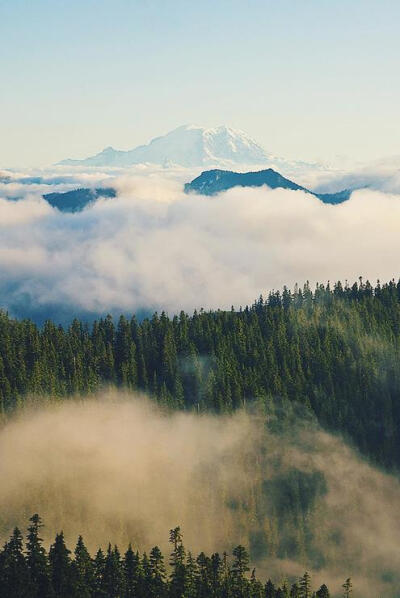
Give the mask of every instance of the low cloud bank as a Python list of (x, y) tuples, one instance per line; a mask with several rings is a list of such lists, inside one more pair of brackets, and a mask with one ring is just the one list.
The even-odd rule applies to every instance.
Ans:
[(355, 189), (368, 188), (372, 190), (388, 193), (400, 193), (400, 156), (391, 159), (376, 161), (366, 165), (360, 165), (350, 170), (322, 169), (310, 171), (304, 171), (298, 175), (296, 181), (301, 183), (305, 187), (310, 188), (319, 193), (332, 193), (340, 191), (344, 189)]
[(15, 315), (41, 319), (41, 314), (67, 320), (78, 314), (87, 315), (167, 309), (171, 313), (181, 309), (229, 307), (247, 304), (266, 291), (309, 281), (346, 280), (353, 281), (360, 275), (366, 278), (386, 280), (399, 275), (398, 253), (399, 247), (400, 195), (368, 190), (355, 191), (350, 200), (339, 206), (324, 205), (312, 195), (297, 191), (237, 188), (212, 198), (184, 194), (179, 176), (157, 174), (119, 176), (109, 179), (118, 192), (118, 198), (99, 201), (92, 207), (78, 214), (62, 214), (49, 206), (31, 186), (25, 184), (26, 194), (21, 202), (0, 199), (0, 289), (2, 306)]
[(376, 595), (395, 596), (399, 583), (400, 557), (398, 549), (400, 484), (397, 478), (380, 472), (364, 462), (340, 439), (326, 433), (294, 411), (284, 425), (278, 411), (271, 410), (267, 428), (264, 417), (242, 413), (224, 417), (198, 416), (180, 413), (166, 414), (144, 400), (134, 396), (109, 393), (95, 400), (42, 408), (7, 423), (0, 431), (0, 477), (0, 533), (3, 541), (15, 525), (24, 526), (30, 513), (39, 512), (46, 522), (45, 539), (51, 542), (56, 531), (63, 529), (71, 545), (81, 532), (92, 550), (111, 541), (123, 547), (130, 541), (142, 551), (157, 543), (168, 553), (168, 529), (181, 524), (187, 548), (196, 551), (230, 550), (238, 542), (250, 546), (253, 561), (261, 575), (271, 575), (277, 580), (302, 574), (305, 568), (311, 569), (315, 584), (327, 581), (333, 590), (338, 590), (345, 577), (352, 576), (358, 594), (368, 598)]

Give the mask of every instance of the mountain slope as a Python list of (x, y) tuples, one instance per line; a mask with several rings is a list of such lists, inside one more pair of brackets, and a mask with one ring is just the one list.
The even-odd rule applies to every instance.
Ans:
[[(300, 410), (307, 409), (328, 429), (345, 433), (366, 455), (385, 465), (400, 469), (400, 367), (400, 281), (372, 287), (361, 279), (357, 285), (318, 285), (313, 293), (308, 285), (294, 291), (272, 292), (265, 301), (261, 298), (249, 309), (213, 311), (170, 319), (166, 315), (161, 328), (159, 316), (150, 317), (141, 322), (124, 318), (115, 328), (110, 319), (100, 319), (89, 333), (77, 334), (85, 326), (58, 328), (54, 325), (40, 328), (11, 319), (5, 311), (0, 311), (0, 355), (8, 366), (0, 378), (0, 398), (3, 411), (12, 410), (21, 404), (22, 397), (34, 392), (52, 392), (56, 400), (68, 393), (86, 393), (113, 383), (124, 385), (127, 381), (139, 390), (146, 390), (171, 407), (227, 412), (242, 408), (244, 399), (265, 402), (268, 406), (272, 397), (291, 402)], [(193, 376), (200, 355), (210, 356), (205, 365)], [(121, 355), (120, 331), (128, 343)], [(108, 339), (107, 362), (104, 362), (104, 338)], [(80, 367), (80, 376), (75, 374), (75, 358)], [(34, 373), (42, 372), (38, 382)], [(164, 359), (154, 357), (166, 354)]]
[(341, 203), (349, 199), (351, 190), (344, 190), (337, 193), (325, 194), (317, 194), (307, 189), (284, 177), (273, 169), (269, 168), (261, 171), (241, 173), (225, 170), (215, 169), (203, 172), (189, 183), (185, 184), (185, 193), (193, 192), (210, 196), (237, 186), (244, 187), (259, 187), (265, 185), (273, 189), (277, 188), (281, 188), (293, 190), (300, 190), (311, 194), (317, 197), (325, 203), (336, 204)]
[(129, 166), (141, 163), (150, 163), (162, 165), (171, 163), (186, 167), (209, 166), (223, 164), (263, 164), (274, 158), (256, 142), (243, 132), (224, 126), (208, 129), (193, 125), (184, 125), (164, 135), (153, 139), (148, 144), (139, 146), (131, 150), (123, 151), (108, 147), (94, 156), (81, 160), (65, 160), (59, 163), (63, 165), (111, 166)]

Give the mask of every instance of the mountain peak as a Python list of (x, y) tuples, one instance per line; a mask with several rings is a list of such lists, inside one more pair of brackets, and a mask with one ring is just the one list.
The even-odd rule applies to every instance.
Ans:
[(227, 170), (215, 169), (204, 171), (197, 177), (189, 183), (185, 184), (185, 193), (191, 192), (200, 193), (204, 195), (214, 195), (222, 191), (225, 191), (237, 186), (244, 187), (257, 187), (265, 185), (271, 188), (276, 188), (280, 187), (293, 190), (307, 190), (286, 178), (271, 168), (253, 172), (241, 173)]
[(243, 132), (224, 125), (211, 128), (206, 128), (193, 124), (187, 124), (179, 127), (162, 136), (153, 138), (149, 143), (127, 151), (116, 150), (109, 146), (96, 155), (83, 160), (65, 160), (60, 164), (96, 166), (129, 166), (141, 163), (151, 163), (160, 165), (171, 163), (185, 167), (218, 166), (230, 166), (252, 164), (265, 164), (270, 157), (261, 145), (256, 142)]

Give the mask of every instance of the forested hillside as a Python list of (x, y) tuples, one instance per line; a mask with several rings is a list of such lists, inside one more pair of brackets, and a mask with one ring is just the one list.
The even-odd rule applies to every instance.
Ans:
[(67, 330), (48, 321), (40, 330), (31, 320), (15, 321), (3, 312), (0, 316), (0, 400), (3, 413), (11, 412), (21, 404), (28, 393), (52, 395), (55, 399), (75, 393), (91, 393), (104, 384), (114, 384), (148, 392), (160, 402), (174, 408), (204, 411), (229, 412), (251, 402), (266, 403), (273, 398), (282, 398), (301, 403), (311, 410), (326, 428), (347, 434), (364, 453), (385, 466), (398, 468), (400, 464), (400, 283), (377, 284), (375, 288), (361, 281), (353, 285), (318, 286), (313, 292), (308, 285), (292, 291), (275, 292), (244, 309), (227, 311), (196, 312), (191, 316), (182, 312), (171, 319), (163, 312), (141, 322), (122, 316), (115, 325), (110, 315), (90, 326), (75, 320)]
[[(109, 545), (106, 554), (100, 548), (93, 559), (89, 553), (81, 535), (78, 539), (73, 555), (66, 545), (63, 533), (58, 533), (47, 554), (40, 537), (41, 519), (37, 514), (30, 519), (25, 547), (21, 533), (17, 527), (0, 553), (0, 596), (10, 598), (207, 598), (299, 598), (329, 598), (329, 591), (325, 583), (313, 594), (310, 576), (307, 572), (296, 582), (291, 585), (284, 581), (281, 587), (276, 587), (270, 579), (264, 584), (257, 579), (254, 568), (250, 576), (249, 557), (245, 548), (240, 545), (233, 549), (232, 555), (214, 553), (210, 557), (202, 552), (196, 557), (185, 550), (182, 540), (182, 535), (179, 527), (170, 530), (171, 553), (168, 564), (157, 545), (148, 553), (139, 554), (130, 544), (125, 553), (121, 554), (117, 546)], [(345, 598), (349, 598), (352, 588), (351, 580), (347, 579), (343, 585)]]

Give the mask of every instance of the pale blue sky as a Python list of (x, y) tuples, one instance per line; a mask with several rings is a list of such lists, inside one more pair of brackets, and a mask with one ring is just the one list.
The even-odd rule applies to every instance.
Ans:
[(329, 160), (339, 154), (362, 160), (400, 153), (400, 39), (399, 34), (400, 2), (392, 0), (201, 0), (0, 0), (0, 167), (48, 164), (67, 157), (85, 157), (109, 145), (126, 150), (187, 122), (208, 126), (225, 124), (245, 130), (270, 151), (286, 157)]

